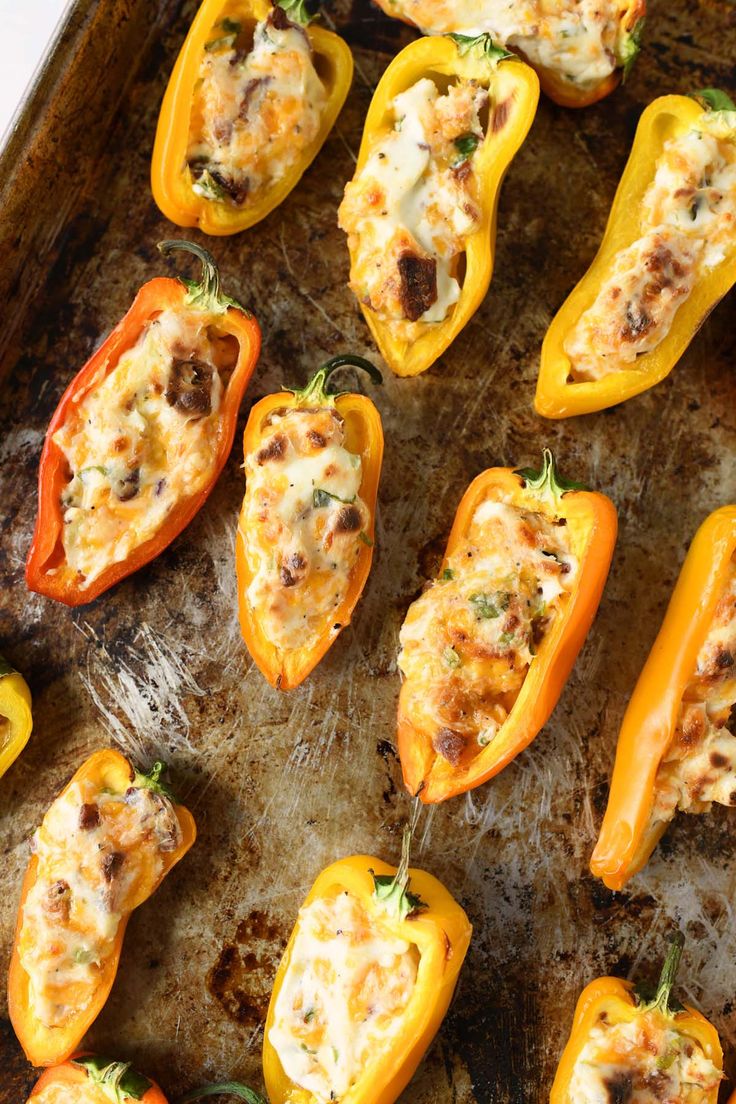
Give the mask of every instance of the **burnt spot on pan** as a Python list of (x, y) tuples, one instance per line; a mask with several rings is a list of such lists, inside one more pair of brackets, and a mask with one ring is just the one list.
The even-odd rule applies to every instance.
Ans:
[(256, 910), (239, 923), (232, 940), (224, 944), (207, 978), (208, 988), (230, 1019), (242, 1025), (258, 1027), (265, 1019), (275, 973), (286, 943), (279, 926), (264, 912)]

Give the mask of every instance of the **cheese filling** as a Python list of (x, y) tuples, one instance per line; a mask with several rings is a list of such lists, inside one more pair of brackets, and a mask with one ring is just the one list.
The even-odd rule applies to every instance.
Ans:
[(656, 164), (655, 175), (643, 199), (639, 238), (612, 258), (611, 271), (593, 304), (582, 314), (562, 345), (571, 362), (571, 378), (575, 381), (595, 380), (634, 365), (638, 357), (656, 348), (669, 332), (678, 309), (687, 299), (696, 285), (736, 247), (736, 130), (726, 131), (717, 124), (711, 124), (706, 113), (699, 127), (667, 141)]
[(187, 159), (195, 192), (203, 197), (238, 207), (283, 179), (302, 158), (305, 150), (318, 136), (327, 100), (326, 89), (317, 73), (308, 36), (301, 26), (290, 21), (280, 7), (274, 7), (267, 18), (256, 24), (250, 49), (245, 48), (245, 31), (239, 22), (224, 18), (213, 30), (201, 61), (192, 111)]
[(425, 34), (461, 33), (470, 36), (489, 33), (496, 44), (520, 50), (532, 64), (555, 72), (562, 80), (583, 87), (594, 85), (606, 79), (620, 63), (627, 33), (621, 28), (621, 5), (607, 0), (530, 0), (444, 0), (381, 0), (381, 6), (390, 14), (407, 18), (418, 25)]
[(309, 647), (332, 624), (346, 598), (357, 560), (368, 539), (365, 531), (371, 522), (368, 508), (359, 495), (362, 479), (362, 458), (345, 447), (344, 421), (333, 407), (313, 409), (293, 409), (274, 412), (264, 430), (258, 450), (245, 457), (246, 495), (241, 523), (252, 580), (247, 591), (249, 604), (258, 615), (259, 627), (276, 647), (287, 649)]
[(736, 743), (734, 710), (736, 706), (736, 563), (732, 559), (726, 586), (716, 606), (710, 628), (698, 655), (695, 671), (684, 692), (674, 736), (658, 770), (651, 819), (653, 825), (669, 821), (677, 810), (694, 813), (709, 812), (713, 802), (729, 806), (736, 805)]
[(399, 666), (406, 680), (403, 692), (409, 717), (418, 731), (431, 733), (434, 751), (454, 768), (472, 759), (495, 738), (514, 705), (535, 654), (566, 603), (578, 569), (577, 558), (572, 554), (566, 526), (540, 513), (526, 511), (504, 502), (487, 500), (476, 509), (468, 533), (449, 558), (443, 575), (410, 606), (401, 631)]
[(594, 1026), (574, 1066), (567, 1095), (568, 1100), (578, 1104), (707, 1104), (722, 1078), (721, 1072), (705, 1054), (696, 1040), (679, 1032), (673, 1022), (656, 1012), (646, 1012), (629, 1021), (612, 1024), (602, 1020)]
[(76, 1084), (50, 1083), (32, 1095), (28, 1104), (110, 1104), (110, 1097), (103, 1092), (101, 1088), (88, 1080)]
[(297, 933), (287, 970), (275, 1004), (273, 1024), (268, 1037), (288, 1078), (322, 1102), (339, 1101), (371, 1067), (380, 1067), (401, 1024), (415, 988), (419, 956), (416, 947), (392, 934), (380, 917), (347, 891), (334, 897), (317, 899), (300, 910)]
[(357, 298), (380, 318), (393, 323), (395, 332), (408, 338), (419, 331), (419, 324), (443, 322), (461, 293), (459, 262), (468, 237), (480, 224), (479, 185), (475, 170), (476, 152), (485, 135), (480, 117), (488, 102), (488, 92), (473, 81), (457, 81), (443, 95), (433, 81), (425, 77), (394, 98), (391, 105), (395, 127), (377, 141), (360, 173), (347, 185), (339, 213), (339, 226), (347, 233), (352, 260), (350, 285)]
[(218, 332), (216, 317), (200, 311), (184, 313), (167, 308), (145, 327), (137, 342), (121, 356), (115, 368), (76, 405), (53, 439), (66, 456), (70, 478), (62, 493), (63, 528), (62, 539), (67, 564), (78, 573), (81, 587), (88, 587), (108, 566), (125, 560), (134, 550), (156, 535), (179, 503), (197, 494), (212, 480), (217, 464), (223, 392), (238, 355), (237, 339)]
[(19, 941), (20, 963), (28, 976), (29, 1002), (35, 1016), (47, 1028), (62, 1027), (89, 1007), (103, 979), (122, 918), (151, 894), (163, 876), (167, 856), (181, 845), (181, 828), (170, 800), (147, 788), (131, 786), (125, 793), (110, 793), (88, 779), (76, 782), (54, 801), (32, 839), (37, 862), (36, 878), (24, 903)]

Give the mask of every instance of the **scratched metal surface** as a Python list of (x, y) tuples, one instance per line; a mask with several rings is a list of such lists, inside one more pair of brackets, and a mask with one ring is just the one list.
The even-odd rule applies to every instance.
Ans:
[[(196, 848), (129, 925), (119, 978), (88, 1043), (126, 1057), (160, 1080), (171, 1097), (207, 1079), (235, 1076), (260, 1085), (259, 1050), (271, 979), (300, 901), (321, 867), (339, 856), (362, 850), (394, 860), (407, 808), (394, 747), (397, 636), (404, 612), (437, 562), (462, 490), (479, 469), (498, 463), (531, 463), (549, 443), (566, 471), (609, 493), (620, 508), (621, 536), (598, 619), (552, 720), (530, 749), (490, 785), (423, 815), (414, 860), (439, 876), (465, 905), (476, 929), (453, 1009), (404, 1098), (404, 1104), (518, 1104), (545, 1100), (578, 991), (601, 972), (654, 974), (666, 931), (678, 921), (690, 936), (680, 986), (717, 1023), (731, 1056), (736, 1056), (735, 814), (681, 818), (631, 892), (614, 897), (586, 873), (623, 707), (657, 629), (688, 540), (707, 511), (736, 497), (736, 343), (732, 299), (721, 304), (666, 383), (619, 409), (561, 424), (540, 421), (531, 407), (539, 345), (551, 316), (593, 255), (642, 105), (659, 93), (728, 84), (736, 46), (735, 11), (727, 0), (653, 0), (645, 52), (630, 83), (598, 107), (574, 114), (542, 100), (536, 122), (503, 187), (494, 282), (484, 305), (441, 362), (418, 380), (389, 380), (378, 395), (387, 441), (374, 569), (355, 619), (305, 686), (287, 696), (270, 690), (243, 650), (236, 624), (233, 543), (242, 482), (239, 442), (215, 493), (189, 529), (157, 562), (78, 613), (25, 592), (22, 569), (34, 519), (36, 467), (46, 423), (68, 379), (125, 310), (140, 282), (165, 269), (154, 244), (172, 231), (150, 200), (148, 170), (158, 104), (194, 4), (101, 0), (79, 6), (95, 16), (75, 28), (88, 52), (67, 46), (4, 175), (20, 172), (27, 204), (22, 222), (6, 186), (0, 230), (19, 273), (4, 294), (4, 383), (0, 397), (0, 446), (3, 512), (0, 528), (0, 644), (32, 683), (36, 731), (28, 748), (0, 785), (0, 968), (5, 973), (28, 837), (55, 793), (92, 749), (114, 742), (143, 762), (164, 754), (200, 828)], [(243, 236), (212, 241), (228, 290), (252, 305), (263, 327), (265, 349), (243, 408), (282, 383), (300, 382), (322, 358), (347, 349), (374, 355), (357, 307), (345, 286), (349, 262), (334, 214), (353, 164), (372, 87), (393, 54), (413, 33), (375, 12), (366, 0), (339, 1), (329, 15), (356, 50), (356, 79), (345, 110), (317, 162), (282, 208)], [(20, 1104), (34, 1079), (5, 1019), (3, 994), (0, 1016), (0, 1102)], [(113, 32), (125, 46), (129, 81), (94, 56)], [(59, 226), (35, 225), (52, 205)], [(82, 83), (70, 94), (64, 72)]]

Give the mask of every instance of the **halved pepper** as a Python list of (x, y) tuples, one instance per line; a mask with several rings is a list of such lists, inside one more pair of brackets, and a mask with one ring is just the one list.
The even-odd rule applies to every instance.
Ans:
[[(701, 1013), (676, 1001), (671, 995), (684, 941), (680, 933), (673, 941), (664, 964), (656, 991), (652, 994), (631, 982), (611, 977), (603, 977), (592, 982), (583, 990), (576, 1007), (571, 1034), (562, 1055), (550, 1094), (550, 1104), (573, 1104), (582, 1097), (575, 1092), (577, 1076), (584, 1076), (589, 1086), (591, 1077), (599, 1077), (596, 1068), (600, 1063), (600, 1093), (606, 1092), (611, 1101), (639, 1099), (639, 1092), (656, 1094), (655, 1085), (672, 1104), (683, 1104), (696, 1098), (689, 1093), (698, 1087), (693, 1083), (684, 1085), (686, 1095), (672, 1096), (669, 1070), (679, 1073), (676, 1064), (683, 1060), (691, 1062), (697, 1054), (703, 1081), (702, 1091), (696, 1099), (703, 1104), (716, 1104), (723, 1067), (722, 1049), (716, 1029)], [(620, 1035), (617, 1048), (611, 1045), (616, 1034)], [(641, 1029), (641, 1043), (635, 1035), (637, 1028)], [(596, 1048), (603, 1056), (596, 1062)]]
[[(467, 20), (463, 18), (462, 7), (435, 5), (429, 2), (425, 9), (419, 3), (391, 0), (375, 0), (386, 14), (420, 28), (423, 34), (437, 35), (450, 33), (475, 34), (482, 30), (490, 34), (497, 43), (515, 51), (537, 72), (542, 90), (561, 107), (580, 108), (588, 106), (610, 94), (627, 75), (639, 52), (646, 7), (645, 0), (625, 0), (618, 4), (618, 32), (616, 46), (615, 68), (610, 74), (597, 82), (575, 83), (562, 68), (536, 62), (520, 49), (504, 40), (499, 28), (493, 26), (493, 16), (484, 16), (481, 4), (472, 5), (472, 13)], [(529, 40), (529, 26), (518, 36)]]
[(675, 733), (684, 691), (695, 670), (698, 653), (707, 634), (716, 605), (722, 593), (736, 547), (736, 505), (719, 508), (706, 519), (696, 533), (686, 557), (663, 622), (627, 707), (620, 731), (607, 808), (590, 865), (591, 871), (611, 889), (619, 890), (644, 866), (670, 822), (651, 820), (657, 773)]
[[(463, 545), (477, 511), (484, 503), (501, 504), (539, 515), (563, 527), (578, 567), (566, 598), (533, 654), (513, 705), (493, 737), (470, 758), (439, 753), (434, 734), (414, 718), (412, 681), (407, 677), (401, 688), (398, 709), (398, 745), (406, 789), (426, 803), (435, 803), (470, 790), (497, 774), (533, 741), (553, 711), (597, 611), (609, 569), (617, 533), (616, 509), (606, 496), (559, 478), (550, 450), (545, 450), (542, 470), (495, 468), (484, 471), (471, 483), (460, 502), (435, 587), (455, 576), (448, 564), (455, 551)], [(486, 594), (472, 594), (470, 600), (481, 618), (501, 618)], [(447, 665), (462, 672), (462, 642), (449, 650)], [(456, 700), (451, 687), (446, 697)]]
[[(474, 148), (473, 163), (479, 179), (478, 198), (480, 217), (477, 228), (465, 239), (464, 272), (457, 275), (462, 284), (459, 298), (442, 322), (419, 322), (420, 331), (410, 339), (392, 332), (391, 320), (382, 319), (361, 301), (361, 309), (379, 350), (394, 374), (411, 377), (427, 370), (451, 344), (481, 304), (488, 290), (493, 269), (498, 201), (502, 182), (510, 163), (523, 142), (534, 119), (539, 95), (539, 83), (535, 73), (515, 56), (494, 46), (487, 34), (478, 37), (446, 36), (420, 39), (410, 44), (392, 61), (378, 84), (367, 115), (354, 178), (359, 176), (375, 145), (394, 128), (392, 103), (396, 97), (424, 78), (436, 79), (440, 87), (457, 80), (473, 81), (489, 91), (490, 99), (488, 125), (482, 141)], [(355, 262), (355, 251), (351, 252), (351, 263)]]
[[(320, 874), (306, 898), (277, 973), (265, 1027), (263, 1053), (264, 1076), (270, 1104), (313, 1104), (323, 1097), (292, 1081), (284, 1069), (272, 1037), (281, 1009), (279, 996), (288, 983), (291, 964), (299, 948), (299, 935), (310, 907), (347, 895), (361, 914), (363, 925), (356, 938), (369, 937), (375, 923), (379, 938), (399, 940), (416, 958), (416, 974), (411, 994), (401, 1013), (401, 1025), (386, 1033), (380, 1044), (375, 1042), (360, 1068), (344, 1074), (343, 1083), (349, 1086), (338, 1095), (343, 1104), (393, 1104), (411, 1078), (446, 1014), (473, 931), (464, 911), (437, 879), (424, 871), (408, 868), (410, 832), (406, 831), (399, 869), (370, 856), (355, 856), (333, 863)], [(314, 991), (315, 1005), (300, 1010), (305, 1032), (330, 1031), (330, 1008), (326, 985)], [(370, 1005), (370, 984), (377, 984), (375, 973), (355, 997), (358, 1004), (364, 999)], [(339, 1032), (349, 1032), (355, 1028), (337, 1011)], [(332, 1048), (335, 1069), (341, 1060), (338, 1048)], [(381, 1012), (370, 1006), (365, 1014), (368, 1019)], [(329, 955), (328, 942), (315, 944)], [(343, 933), (332, 931), (331, 936), (340, 940)], [(318, 1006), (323, 995), (324, 1005)]]
[(113, 1104), (125, 1104), (129, 1101), (138, 1101), (142, 1104), (167, 1104), (166, 1098), (156, 1083), (136, 1071), (131, 1064), (96, 1055), (83, 1054), (44, 1071), (31, 1093), (26, 1104), (55, 1104), (59, 1100), (73, 1100), (78, 1104), (99, 1104), (109, 1101)]
[(5, 773), (24, 748), (31, 734), (32, 728), (31, 696), (29, 688), (24, 678), (0, 654), (0, 778)]
[[(371, 400), (361, 394), (328, 391), (330, 375), (343, 366), (356, 366), (368, 372), (376, 383), (382, 382), (377, 369), (363, 358), (344, 354), (333, 358), (320, 368), (303, 390), (280, 392), (263, 398), (251, 409), (244, 434), (245, 471), (264, 474), (266, 482), (255, 502), (249, 475), (237, 533), (236, 554), (239, 611), (242, 634), (251, 656), (273, 687), (292, 690), (306, 678), (350, 620), (370, 572), (374, 545), (376, 500), (383, 453), (383, 435), (380, 414)], [(266, 581), (275, 603), (284, 603), (283, 616), (297, 622), (294, 630), (276, 641), (251, 590), (260, 568), (268, 573)], [(340, 477), (328, 436), (338, 425), (354, 471), (357, 490), (349, 500), (330, 490), (331, 480)], [(339, 556), (353, 556), (344, 590), (334, 597), (335, 584), (328, 576), (329, 595), (320, 599), (312, 589), (321, 584), (319, 559), (343, 546), (347, 539), (351, 547), (335, 554), (335, 562), (321, 566), (337, 572)], [(294, 414), (303, 414), (311, 426), (305, 426), (310, 454), (291, 456), (287, 431), (281, 432)], [(267, 542), (270, 565), (261, 562), (265, 558), (256, 543), (254, 528), (268, 522), (273, 515), (278, 515), (279, 542), (272, 533)], [(316, 613), (316, 619), (298, 644), (293, 633), (301, 630), (301, 624)], [(298, 526), (315, 525), (301, 540)], [(300, 465), (304, 471), (304, 488), (297, 485)], [(282, 512), (285, 500), (293, 501), (287, 517)]]
[[(698, 280), (689, 295), (679, 306), (668, 331), (656, 346), (638, 356), (632, 366), (613, 371), (597, 379), (574, 380), (571, 360), (564, 348), (565, 340), (584, 312), (594, 303), (601, 288), (611, 274), (615, 256), (641, 238), (640, 221), (643, 199), (655, 175), (656, 166), (667, 142), (689, 132), (710, 111), (729, 124), (736, 140), (736, 116), (723, 94), (706, 90), (700, 101), (688, 96), (668, 95), (655, 99), (641, 114), (631, 151), (613, 202), (603, 239), (591, 266), (567, 298), (552, 321), (543, 342), (534, 409), (543, 416), (556, 419), (593, 412), (613, 406), (656, 385), (670, 373), (713, 308), (736, 282), (736, 237), (721, 260)], [(648, 322), (638, 315), (632, 321), (632, 331), (637, 334)], [(662, 277), (664, 289), (669, 286), (666, 272)]]
[[(119, 916), (109, 955), (95, 964), (95, 953), (89, 950), (83, 955), (74, 952), (74, 963), (92, 966), (93, 974), (86, 1002), (73, 1008), (63, 1023), (47, 1025), (36, 1012), (31, 978), (22, 961), (25, 938), (25, 910), (37, 882), (39, 867), (38, 849), (32, 854), (23, 882), (8, 981), (8, 1000), (10, 1019), (28, 1059), (36, 1066), (47, 1066), (66, 1061), (78, 1048), (83, 1036), (103, 1008), (115, 979), (130, 911), (143, 903), (140, 883), (131, 881), (131, 891), (134, 895), (131, 909), (116, 913), (110, 897), (109, 908)], [(148, 895), (153, 892), (175, 864), (180, 861), (196, 840), (196, 825), (186, 807), (173, 803), (169, 792), (160, 780), (165, 765), (157, 762), (149, 775), (138, 772), (122, 754), (115, 750), (102, 750), (90, 756), (60, 793), (51, 810), (77, 785), (82, 793), (100, 794), (100, 800), (112, 800), (108, 795), (118, 795), (121, 810), (140, 791), (149, 794), (152, 805), (170, 810), (177, 825), (172, 820), (170, 838), (160, 845), (160, 868)], [(63, 929), (77, 916), (75, 890), (61, 878), (49, 886), (48, 909), (49, 923), (60, 923)], [(104, 839), (98, 856), (101, 866), (101, 883), (113, 892), (118, 874), (126, 865), (126, 852), (110, 852)], [(90, 802), (81, 805), (78, 811), (78, 831), (93, 833), (103, 821), (98, 804)], [(54, 945), (61, 969), (66, 948), (63, 942)], [(89, 903), (83, 891), (78, 904), (82, 911)], [(90, 835), (92, 847), (98, 846)], [(81, 870), (74, 875), (81, 878)], [(119, 810), (110, 815), (119, 816)]]
[[(30, 589), (73, 607), (87, 603), (159, 555), (191, 521), (210, 494), (226, 462), (232, 446), (240, 403), (260, 353), (260, 329), (253, 315), (221, 291), (218, 270), (211, 255), (193, 243), (176, 241), (160, 243), (160, 251), (185, 250), (195, 255), (203, 264), (202, 282), (160, 277), (147, 282), (139, 291), (129, 311), (67, 387), (49, 425), (41, 457), (39, 475), (39, 507), (33, 539), (26, 566), (26, 582)], [(67, 561), (64, 541), (65, 511), (63, 496), (71, 477), (68, 459), (54, 436), (75, 419), (80, 405), (97, 391), (116, 368), (122, 357), (138, 343), (165, 310), (178, 317), (211, 320), (222, 342), (235, 342), (234, 362), (228, 369), (227, 380), (223, 371), (214, 456), (206, 454), (211, 467), (203, 486), (176, 501), (149, 538), (134, 546), (124, 558), (110, 563), (88, 583)], [(179, 371), (175, 381), (172, 374), (165, 398), (170, 405), (181, 402), (182, 418), (198, 415), (197, 403), (204, 394), (197, 386), (213, 378), (212, 367), (190, 359), (184, 347), (180, 360), (171, 366)], [(120, 509), (131, 509), (137, 487), (125, 485), (119, 490)], [(98, 463), (86, 468), (84, 472), (106, 470)], [(170, 399), (169, 390), (176, 384), (179, 389)], [(180, 458), (172, 457), (171, 464), (181, 466)], [(123, 433), (118, 441), (125, 447), (126, 437)]]
[(228, 201), (228, 196), (217, 198), (199, 194), (193, 189), (194, 180), (187, 159), (193, 116), (193, 102), (202, 59), (208, 49), (230, 33), (234, 38), (251, 33), (257, 22), (267, 18), (272, 9), (270, 0), (204, 0), (192, 24), (169, 81), (160, 112), (153, 154), (151, 180), (154, 199), (165, 216), (181, 227), (197, 226), (208, 235), (227, 235), (245, 230), (265, 217), (287, 197), (317, 155), (333, 127), (350, 89), (353, 73), (353, 58), (349, 47), (336, 33), (310, 23), (302, 0), (284, 0), (275, 8), (304, 28), (313, 52), (317, 73), (325, 86), (326, 100), (317, 133), (294, 164), (274, 183), (237, 204)]

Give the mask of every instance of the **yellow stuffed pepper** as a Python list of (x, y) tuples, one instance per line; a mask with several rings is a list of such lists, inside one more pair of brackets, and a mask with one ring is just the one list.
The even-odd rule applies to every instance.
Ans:
[(27, 684), (22, 676), (0, 655), (0, 778), (6, 772), (24, 748), (32, 731), (31, 695)]
[(590, 983), (581, 994), (576, 1008), (571, 1035), (562, 1055), (550, 1095), (550, 1104), (593, 1104), (604, 1099), (616, 1104), (639, 1101), (665, 1101), (669, 1104), (716, 1104), (723, 1073), (723, 1055), (717, 1031), (699, 1012), (676, 1001), (671, 995), (684, 941), (679, 932), (672, 942), (655, 992), (651, 995), (643, 987), (612, 977), (604, 977)]
[(302, 0), (284, 0), (273, 6), (266, 0), (204, 0), (178, 57), (163, 100), (154, 146), (151, 177), (154, 199), (164, 215), (181, 227), (197, 226), (209, 235), (228, 235), (244, 230), (264, 218), (287, 197), (322, 147), (344, 103), (352, 81), (353, 65), (351, 50), (339, 36), (323, 28), (311, 26)]
[(351, 263), (350, 282), (378, 348), (391, 369), (401, 377), (423, 373), (444, 352), (480, 306), (492, 276), (498, 199), (503, 176), (531, 126), (538, 102), (539, 84), (536, 74), (519, 59), (494, 45), (486, 34), (473, 39), (456, 35), (415, 40), (394, 59), (379, 83), (368, 111), (354, 179), (347, 184), (338, 222), (347, 235)]
[(334, 863), (320, 874), (304, 903), (277, 974), (266, 1021), (263, 1056), (264, 1076), (270, 1104), (308, 1104), (339, 1099), (342, 1104), (393, 1104), (414, 1073), (446, 1014), (473, 930), (464, 911), (432, 875), (408, 867), (410, 833), (406, 831), (401, 863), (397, 871), (374, 857), (356, 856)]
[(675, 95), (663, 96), (647, 106), (641, 117), (629, 159), (616, 194), (603, 240), (592, 265), (553, 319), (543, 344), (535, 404), (537, 412), (553, 419), (605, 409), (650, 388), (667, 376), (683, 354), (706, 317), (736, 281), (736, 107), (725, 94), (708, 89), (697, 98)]

